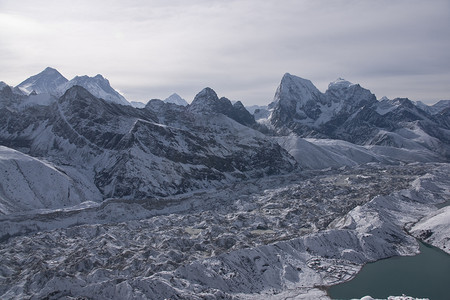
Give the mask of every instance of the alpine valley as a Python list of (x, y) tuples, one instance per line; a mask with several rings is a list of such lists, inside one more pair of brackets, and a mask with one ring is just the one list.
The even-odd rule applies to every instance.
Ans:
[(329, 299), (325, 287), (352, 279), (365, 263), (397, 255), (413, 255), (419, 252), (418, 238), (450, 254), (450, 210), (444, 204), (450, 203), (450, 100), (442, 100), (431, 106), (404, 98), (378, 100), (369, 90), (343, 79), (335, 80), (323, 94), (310, 81), (287, 73), (283, 77), (272, 102), (263, 107), (252, 107), (251, 112), (239, 101), (233, 102), (207, 87), (198, 93), (190, 104), (175, 93), (164, 100), (152, 99), (145, 104), (129, 103), (102, 75), (76, 77), (69, 81), (55, 69), (48, 68), (13, 87), (0, 81), (0, 299), (262, 299)]

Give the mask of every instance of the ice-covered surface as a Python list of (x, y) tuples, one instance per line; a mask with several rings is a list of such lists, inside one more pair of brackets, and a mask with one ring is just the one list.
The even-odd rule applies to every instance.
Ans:
[(434, 115), (442, 112), (442, 111), (450, 108), (450, 100), (441, 100), (436, 103), (430, 106), (420, 101), (415, 102), (414, 104), (421, 109), (425, 111)]
[(414, 222), (436, 210), (434, 204), (449, 198), (443, 188), (450, 177), (448, 164), (417, 164), (401, 166), (385, 166), (374, 164), (366, 167), (296, 173), (241, 182), (225, 188), (205, 190), (178, 196), (140, 200), (111, 199), (99, 204), (88, 204), (71, 209), (5, 216), (0, 218), (2, 234), (0, 253), (0, 294), (2, 298), (32, 296), (36, 298), (53, 297), (93, 297), (97, 299), (162, 298), (222, 298), (257, 299), (262, 297), (276, 299), (327, 299), (326, 293), (318, 287), (347, 280), (354, 276), (363, 263), (394, 255), (412, 255), (418, 251), (417, 241), (402, 230), (405, 224)]
[[(433, 151), (429, 150), (413, 139), (407, 139), (392, 133), (384, 133), (387, 135), (393, 136), (393, 140), (402, 143), (403, 147), (389, 146), (361, 146), (340, 140), (322, 139), (305, 139), (292, 134), (287, 136), (275, 137), (273, 138), (296, 159), (301, 168), (308, 169), (338, 168), (344, 166), (353, 166), (371, 163), (396, 164), (402, 163), (443, 161), (443, 159)], [(416, 140), (422, 137), (418, 134)], [(435, 144), (440, 144), (436, 140)]]

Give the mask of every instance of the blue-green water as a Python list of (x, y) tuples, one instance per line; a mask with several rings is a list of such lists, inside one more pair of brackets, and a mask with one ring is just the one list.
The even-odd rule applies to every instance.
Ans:
[(428, 298), (432, 300), (450, 300), (450, 255), (437, 248), (421, 243), (420, 244), (420, 254), (410, 257), (393, 257), (365, 265), (353, 280), (337, 285), (333, 286), (328, 289), (329, 296), (333, 299), (359, 299), (368, 294), (374, 298), (386, 298), (391, 295), (401, 296), (403, 294), (414, 297), (423, 298)]

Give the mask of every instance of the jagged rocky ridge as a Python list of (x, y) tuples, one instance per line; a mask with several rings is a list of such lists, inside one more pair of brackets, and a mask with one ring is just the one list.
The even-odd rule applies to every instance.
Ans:
[(321, 93), (310, 81), (287, 73), (283, 77), (274, 97), (274, 101), (269, 105), (270, 115), (267, 122), (278, 134), (285, 135), (292, 133), (299, 137), (335, 139), (344, 140), (356, 144), (366, 146), (388, 146), (396, 148), (419, 149), (427, 149), (440, 155), (445, 160), (450, 159), (450, 133), (448, 108), (448, 103), (444, 102), (432, 109), (423, 110), (424, 105), (417, 105), (408, 99), (398, 98), (393, 100), (385, 99), (378, 101), (373, 93), (357, 84), (353, 84), (343, 79), (339, 79), (331, 83), (325, 93)]

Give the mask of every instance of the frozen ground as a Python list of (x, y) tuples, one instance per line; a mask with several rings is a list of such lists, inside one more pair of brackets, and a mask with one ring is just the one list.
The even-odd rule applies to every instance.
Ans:
[(262, 297), (276, 299), (327, 299), (323, 286), (331, 285), (352, 278), (364, 263), (394, 255), (413, 255), (419, 250), (415, 239), (402, 230), (405, 226), (414, 224), (425, 216), (439, 215), (434, 204), (449, 200), (450, 170), (448, 164), (414, 164), (399, 166), (386, 166), (374, 164), (361, 167), (305, 172), (242, 182), (226, 188), (207, 190), (176, 196), (135, 201), (130, 200), (110, 199), (102, 203), (85, 203), (74, 208), (14, 214), (0, 216), (0, 299), (14, 298), (51, 299), (78, 297), (100, 299), (217, 299), (258, 299)]

